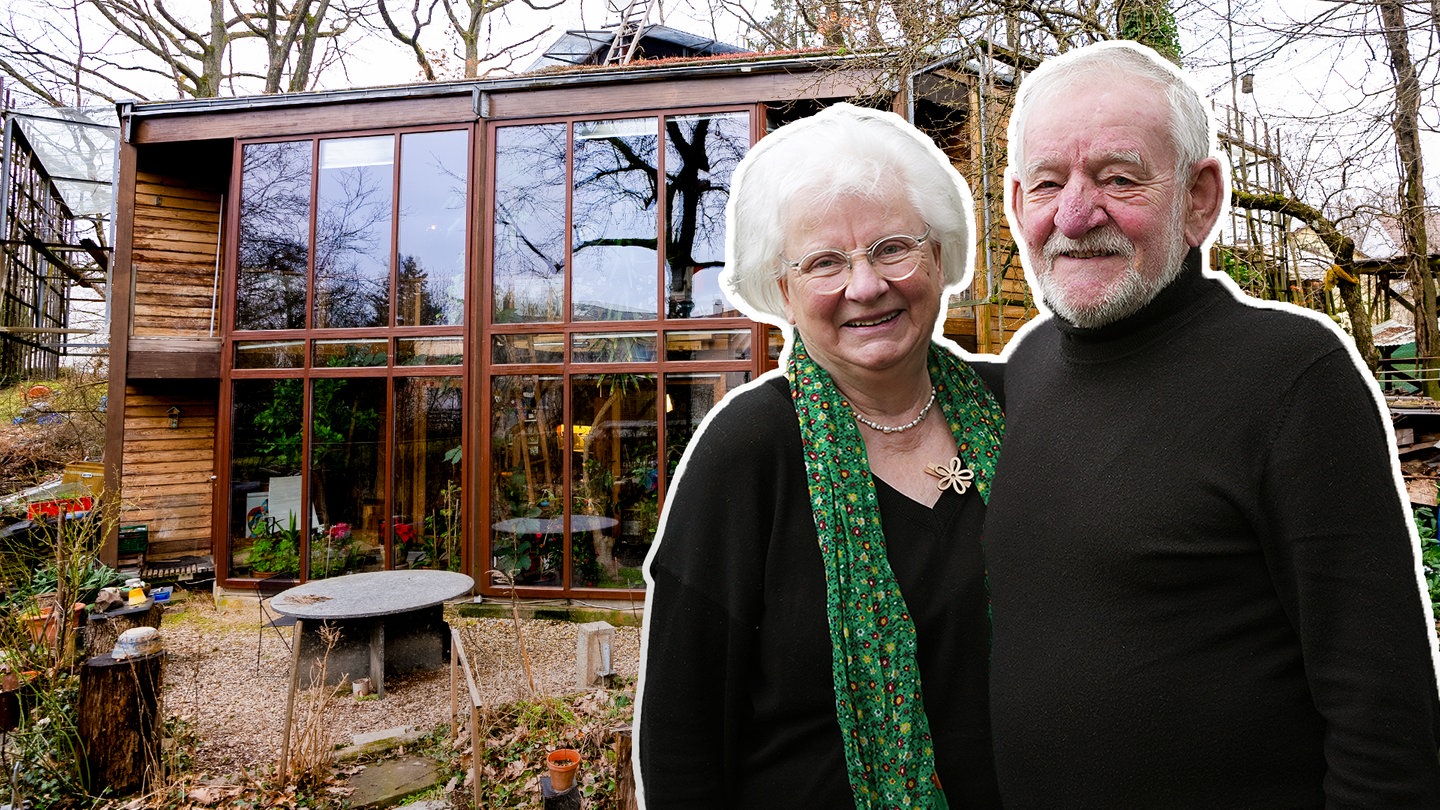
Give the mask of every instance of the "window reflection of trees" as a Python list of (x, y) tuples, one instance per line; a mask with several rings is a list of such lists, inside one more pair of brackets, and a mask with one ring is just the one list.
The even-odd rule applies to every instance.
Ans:
[(622, 320), (653, 319), (656, 314), (656, 279), (658, 180), (658, 120), (651, 118), (582, 122), (575, 125), (573, 185), (572, 309), (574, 320)]
[(666, 196), (669, 218), (666, 249), (667, 279), (667, 318), (731, 316), (740, 314), (723, 298), (717, 276), (724, 263), (725, 210), (733, 171), (750, 146), (749, 114), (741, 112), (712, 115), (678, 116), (666, 120)]
[(493, 306), (495, 323), (560, 321), (565, 268), (566, 124), (548, 124), (497, 128), (495, 132), (495, 190), (493, 242)]
[(311, 161), (311, 144), (307, 141), (247, 145), (244, 149), (240, 202), (239, 245), (235, 325), (237, 329), (304, 329), (309, 249), (309, 228)]
[(457, 325), (463, 322), (465, 237), (467, 220), (468, 134), (463, 130), (406, 134), (402, 138), (398, 255), (398, 300), (397, 325)]
[[(321, 165), (316, 225), (315, 278), (315, 328), (353, 328), (389, 325), (390, 239), (393, 204), (393, 137), (321, 141)], [(359, 158), (360, 165), (345, 165)], [(382, 163), (377, 157), (383, 153), (386, 157)]]

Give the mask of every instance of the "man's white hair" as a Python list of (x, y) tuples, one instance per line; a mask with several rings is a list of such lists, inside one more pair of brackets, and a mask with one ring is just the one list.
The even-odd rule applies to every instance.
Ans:
[(1016, 178), (1025, 178), (1024, 133), (1031, 111), (1055, 98), (1078, 81), (1098, 77), (1109, 83), (1137, 80), (1152, 82), (1163, 90), (1169, 104), (1168, 124), (1171, 138), (1177, 152), (1177, 173), (1183, 185), (1188, 182), (1193, 164), (1209, 156), (1217, 156), (1214, 124), (1198, 91), (1180, 70), (1148, 47), (1130, 41), (1110, 41), (1086, 46), (1046, 60), (1022, 82), (1009, 126), (1009, 173)]

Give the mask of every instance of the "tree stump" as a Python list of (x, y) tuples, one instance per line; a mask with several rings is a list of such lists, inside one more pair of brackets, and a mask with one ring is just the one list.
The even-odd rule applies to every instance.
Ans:
[(78, 731), (84, 754), (88, 787), (92, 790), (108, 787), (120, 794), (139, 788), (161, 776), (161, 738), (163, 729), (160, 708), (164, 652), (117, 661), (109, 653), (89, 659), (81, 669), (78, 705)]
[(152, 601), (148, 604), (132, 608), (127, 607), (105, 613), (93, 613), (88, 617), (87, 650), (92, 657), (111, 652), (120, 633), (136, 627), (150, 627), (158, 629), (161, 623), (164, 611), (164, 604)]

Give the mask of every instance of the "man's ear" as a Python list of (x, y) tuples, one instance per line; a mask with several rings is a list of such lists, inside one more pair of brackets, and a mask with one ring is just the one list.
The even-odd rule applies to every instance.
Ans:
[(1018, 230), (1023, 224), (1023, 191), (1021, 187), (1019, 178), (1008, 172), (1005, 177), (1008, 193), (1006, 201), (1010, 210), (1012, 227)]
[(1192, 248), (1201, 246), (1212, 233), (1219, 218), (1226, 195), (1224, 186), (1225, 174), (1218, 160), (1212, 156), (1197, 162), (1193, 167), (1186, 195), (1186, 205), (1184, 231), (1187, 244)]

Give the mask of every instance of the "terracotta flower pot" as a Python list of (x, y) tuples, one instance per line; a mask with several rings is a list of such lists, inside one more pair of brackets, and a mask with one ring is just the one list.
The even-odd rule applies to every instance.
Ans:
[(580, 760), (578, 751), (571, 749), (558, 749), (547, 754), (546, 761), (552, 788), (557, 794), (563, 792), (571, 788), (575, 781), (576, 773)]

